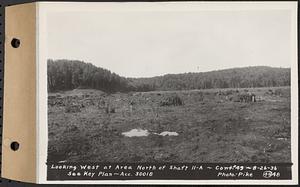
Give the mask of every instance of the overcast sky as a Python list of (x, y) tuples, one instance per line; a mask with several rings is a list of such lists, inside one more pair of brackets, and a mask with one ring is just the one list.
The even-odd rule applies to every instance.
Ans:
[(255, 66), (290, 67), (291, 23), (289, 11), (281, 10), (220, 11), (145, 11), (116, 11), (112, 12), (106, 11), (83, 11), (57, 12), (50, 12), (47, 17), (48, 58), (55, 59), (65, 59), (82, 60), (110, 70), (122, 76), (131, 77), (151, 77), (171, 73), (202, 72), (236, 67)]

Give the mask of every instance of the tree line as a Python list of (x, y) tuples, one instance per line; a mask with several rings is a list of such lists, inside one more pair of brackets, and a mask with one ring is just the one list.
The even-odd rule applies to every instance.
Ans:
[(48, 91), (51, 92), (67, 90), (71, 90), (77, 88), (96, 89), (111, 93), (118, 92), (143, 91), (166, 90), (180, 90), (199, 89), (222, 88), (235, 88), (258, 87), (267, 87), (286, 86), (290, 85), (290, 68), (277, 68), (262, 66), (229, 69), (207, 72), (194, 73), (172, 74), (148, 78), (126, 78), (116, 74), (106, 69), (98, 67), (90, 63), (86, 63), (82, 61), (72, 60), (54, 60), (50, 59), (47, 61), (48, 87)]
[(277, 68), (262, 66), (257, 66), (253, 67), (249, 67), (237, 68), (222, 70), (208, 72), (194, 73), (171, 74), (149, 78), (130, 79), (138, 84), (142, 84), (149, 85), (149, 88), (155, 90), (181, 90), (200, 89), (223, 88), (237, 88), (260, 87), (267, 87), (290, 86), (290, 68)]
[(48, 91), (51, 92), (66, 90), (71, 90), (77, 88), (90, 88), (102, 90), (106, 92), (118, 92), (116, 91), (125, 92), (132, 90), (128, 84), (127, 79), (109, 71), (109, 70), (97, 67), (90, 63), (86, 63), (81, 61), (61, 60), (53, 60), (49, 59), (47, 63), (48, 87)]

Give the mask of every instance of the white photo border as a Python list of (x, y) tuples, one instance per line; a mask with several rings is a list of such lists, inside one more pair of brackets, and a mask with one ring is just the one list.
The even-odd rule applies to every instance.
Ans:
[[(106, 2), (37, 2), (37, 62), (37, 77), (36, 81), (37, 89), (37, 146), (37, 183), (50, 184), (177, 184), (252, 184), (274, 184), (278, 185), (293, 184), (298, 184), (298, 81), (297, 36), (297, 2), (132, 2), (128, 3)], [(117, 11), (121, 10), (140, 11), (148, 11), (154, 8), (157, 10), (173, 10), (180, 11), (203, 10), (207, 11), (212, 10), (228, 11), (239, 10), (281, 10), (283, 9), (291, 11), (291, 39), (292, 43), (291, 50), (291, 122), (291, 140), (292, 176), (292, 180), (203, 180), (93, 180), (63, 181), (47, 181), (47, 155), (48, 135), (47, 112), (47, 75), (47, 44), (47, 40), (46, 36), (47, 26), (47, 13), (57, 11), (81, 11), (85, 10), (92, 11)]]

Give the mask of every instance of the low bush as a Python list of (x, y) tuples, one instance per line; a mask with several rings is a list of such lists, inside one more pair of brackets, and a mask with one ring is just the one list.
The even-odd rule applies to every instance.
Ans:
[(160, 102), (160, 106), (180, 106), (184, 104), (183, 100), (177, 95), (173, 95), (173, 96), (166, 97), (163, 101)]
[(65, 107), (65, 112), (68, 113), (76, 113), (81, 111), (82, 106), (80, 105), (72, 105), (70, 104)]

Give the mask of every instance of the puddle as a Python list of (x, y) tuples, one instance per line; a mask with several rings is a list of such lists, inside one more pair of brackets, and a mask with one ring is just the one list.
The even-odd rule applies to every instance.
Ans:
[(161, 132), (161, 133), (157, 135), (164, 136), (176, 136), (180, 135), (176, 132), (163, 131), (165, 132)]
[(66, 160), (62, 160), (62, 161), (57, 162), (59, 163), (66, 163), (68, 161)]
[[(150, 132), (148, 130), (138, 129), (133, 129), (127, 132), (124, 132), (121, 134), (127, 137), (139, 137), (146, 136), (150, 135)], [(176, 132), (164, 131), (165, 132), (157, 133), (153, 133), (153, 134), (161, 136), (176, 136), (180, 135)]]
[(285, 138), (277, 138), (277, 140), (282, 140), (287, 141), (289, 139)]
[(149, 134), (148, 130), (138, 129), (133, 129), (127, 132), (124, 132), (121, 134), (127, 137), (137, 137), (148, 136), (150, 133)]

